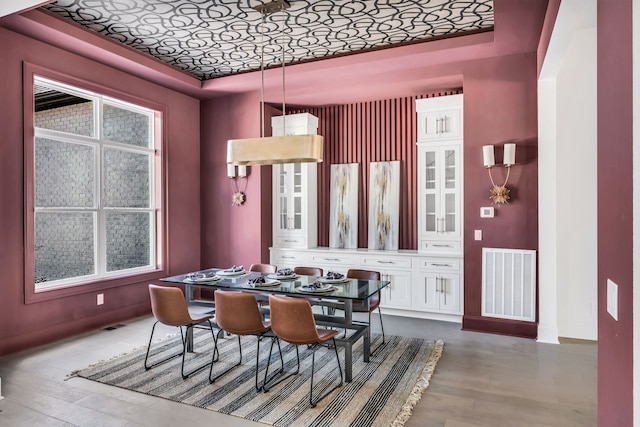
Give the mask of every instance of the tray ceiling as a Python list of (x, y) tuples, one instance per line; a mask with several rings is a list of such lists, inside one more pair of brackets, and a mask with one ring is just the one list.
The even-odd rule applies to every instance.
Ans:
[(449, 36), (492, 29), (494, 25), (493, 0), (424, 0), (354, 1), (290, 0), (291, 8), (264, 17), (252, 7), (269, 1), (253, 0), (59, 0), (43, 7), (56, 15), (74, 21), (109, 38), (152, 56), (174, 67), (204, 80), (260, 69), (260, 51), (263, 46), (265, 68), (281, 64), (283, 43), (287, 64), (429, 40), (435, 37)]

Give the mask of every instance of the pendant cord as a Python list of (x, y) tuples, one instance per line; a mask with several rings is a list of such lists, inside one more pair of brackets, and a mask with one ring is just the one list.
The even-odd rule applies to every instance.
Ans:
[(264, 89), (264, 28), (266, 21), (266, 15), (263, 14), (262, 18), (262, 26), (260, 30), (260, 41), (261, 47), (260, 60), (261, 82), (261, 137), (265, 137), (265, 112)]
[(286, 21), (286, 12), (284, 12), (283, 17), (283, 23), (281, 33), (282, 39), (281, 44), (282, 42), (282, 104), (283, 126), (283, 135), (287, 134), (286, 133), (286, 114), (285, 91), (285, 30), (284, 32)]

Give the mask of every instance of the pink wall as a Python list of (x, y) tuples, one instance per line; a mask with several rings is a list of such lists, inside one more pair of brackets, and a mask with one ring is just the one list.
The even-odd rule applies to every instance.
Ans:
[[(202, 168), (201, 172), (202, 194), (202, 267), (241, 265), (248, 267), (251, 263), (269, 262), (268, 248), (271, 244), (271, 198), (261, 196), (271, 192), (271, 166), (254, 166), (248, 168), (248, 178), (246, 184), (246, 202), (241, 206), (232, 206), (231, 202), (232, 190), (226, 167), (226, 150), (227, 140), (260, 136), (260, 93), (249, 93), (245, 95), (231, 96), (203, 102), (201, 111), (202, 119), (201, 127), (202, 141), (201, 152)], [(270, 134), (270, 119), (266, 128)]]
[[(609, 1), (599, 0), (597, 5), (598, 63), (598, 279), (598, 426), (633, 426), (633, 421), (633, 267), (633, 148), (633, 117), (632, 10), (636, 2), (632, 0)], [(607, 278), (618, 284), (618, 322), (606, 312)]]
[[(0, 355), (58, 339), (135, 317), (150, 312), (147, 283), (169, 274), (199, 268), (200, 220), (199, 101), (51, 46), (0, 28), (0, 92), (3, 101), (0, 105), (0, 183), (0, 234), (2, 241), (0, 248), (0, 271), (4, 272), (0, 290)], [(82, 294), (70, 295), (64, 291), (47, 292), (49, 301), (24, 305), (23, 210), (23, 97), (22, 93), (23, 61), (83, 80), (95, 87), (102, 87), (106, 93), (134, 102), (144, 100), (166, 112), (164, 150), (166, 155), (165, 194), (168, 224), (165, 230), (168, 236), (168, 250), (162, 271), (127, 280), (114, 280), (84, 285)], [(96, 293), (104, 293), (105, 305), (96, 306)]]
[[(538, 249), (537, 208), (538, 204), (537, 125), (536, 53), (497, 58), (468, 64), (464, 77), (465, 184), (464, 188), (465, 230), (465, 314), (463, 323), (464, 329), (483, 330), (533, 337), (537, 335), (536, 325), (528, 323), (481, 318), (481, 293), (482, 247), (525, 249)], [(512, 169), (507, 187), (511, 190), (510, 204), (495, 206), (495, 218), (480, 218), (479, 212), (481, 207), (492, 206), (489, 199), (490, 181), (482, 160), (482, 145), (495, 144), (497, 161), (501, 161), (503, 143), (517, 143), (516, 164)], [(494, 180), (502, 182), (506, 175), (505, 169), (493, 168)], [(483, 230), (483, 241), (474, 241), (474, 230)]]

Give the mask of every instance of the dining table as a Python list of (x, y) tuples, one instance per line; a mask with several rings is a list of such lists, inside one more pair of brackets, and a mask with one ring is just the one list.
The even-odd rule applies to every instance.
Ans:
[[(159, 279), (164, 282), (184, 285), (186, 301), (188, 305), (209, 307), (215, 312), (215, 301), (200, 298), (197, 289), (220, 289), (241, 291), (255, 293), (258, 300), (265, 299), (270, 295), (285, 295), (291, 297), (306, 298), (314, 305), (327, 308), (321, 312), (315, 311), (314, 315), (317, 325), (346, 330), (344, 334), (336, 338), (336, 344), (344, 349), (345, 357), (345, 381), (352, 382), (353, 347), (359, 339), (363, 339), (363, 362), (369, 362), (370, 355), (371, 333), (368, 323), (353, 319), (353, 301), (358, 299), (368, 304), (369, 298), (391, 283), (385, 280), (370, 280), (345, 278), (309, 276), (293, 274), (271, 274), (247, 271), (233, 268), (211, 268)], [(187, 351), (192, 350), (192, 336), (187, 335)], [(268, 305), (261, 308), (268, 317)], [(265, 282), (255, 284), (256, 280)]]

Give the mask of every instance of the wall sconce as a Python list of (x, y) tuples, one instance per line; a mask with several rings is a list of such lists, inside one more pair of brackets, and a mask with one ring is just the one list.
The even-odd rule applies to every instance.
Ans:
[(490, 192), (490, 200), (495, 204), (505, 204), (509, 202), (510, 196), (509, 197), (510, 190), (506, 188), (510, 172), (510, 168), (515, 164), (515, 156), (516, 144), (505, 144), (504, 147), (503, 160), (503, 164), (507, 169), (507, 174), (504, 182), (501, 186), (497, 186), (494, 181), (492, 176), (491, 169), (495, 166), (494, 147), (493, 145), (487, 145), (483, 146), (483, 159), (484, 165), (488, 170), (490, 179), (493, 186)]
[(236, 166), (231, 164), (227, 164), (227, 176), (231, 179), (232, 197), (232, 206), (239, 206), (243, 205), (246, 199), (245, 194), (247, 183), (247, 167), (244, 165), (237, 166), (237, 176), (236, 173)]

